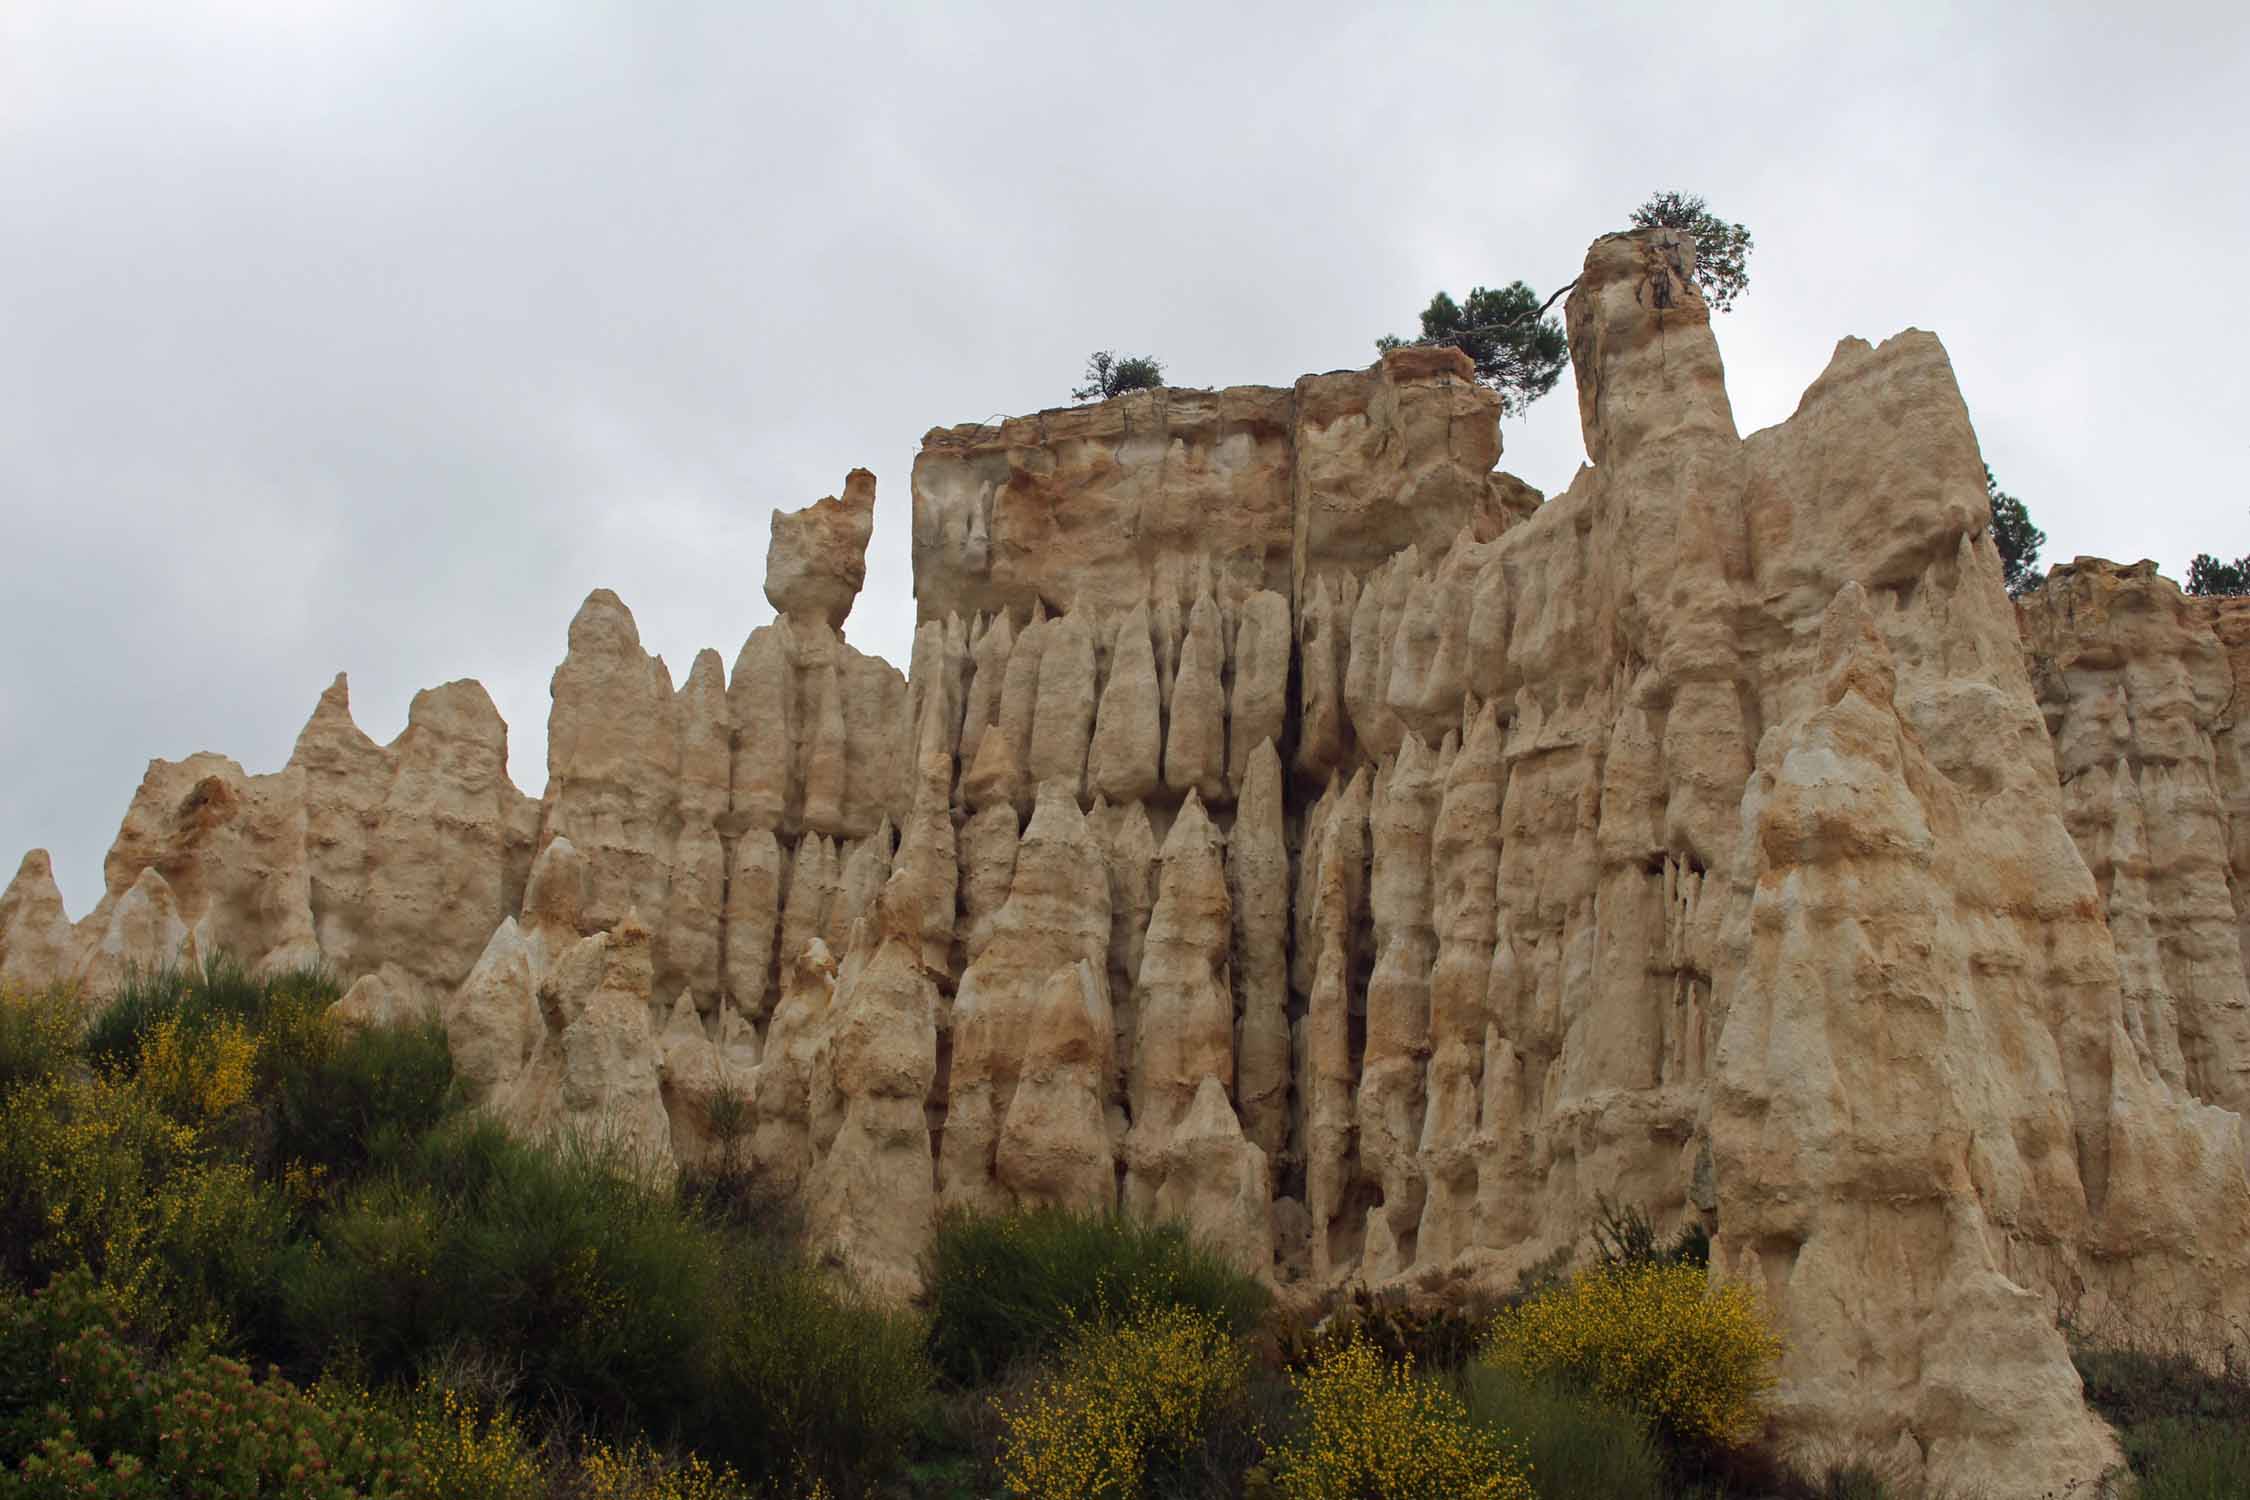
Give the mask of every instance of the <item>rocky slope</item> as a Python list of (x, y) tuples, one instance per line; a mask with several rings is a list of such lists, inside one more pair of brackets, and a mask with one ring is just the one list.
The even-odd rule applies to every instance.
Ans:
[(705, 651), (677, 689), (614, 595), (589, 596), (554, 679), (547, 792), (534, 803), (505, 778), (505, 728), (473, 682), (426, 692), (390, 747), (359, 734), (339, 678), (280, 772), (256, 777), (213, 755), (152, 764), (109, 856), (103, 902), (73, 925), (36, 851), (0, 900), (0, 980), (111, 983), (125, 964), (225, 948), (268, 967), (322, 959), (349, 978), (348, 1015), (442, 1014), (465, 1076), (522, 1129), (603, 1134), (662, 1166), (708, 1150), (707, 1110), (722, 1089), (749, 1097), (758, 1170), (803, 1198), (811, 1232), (873, 1285), (903, 1296), (940, 1209), (1054, 1202), (1180, 1216), (1297, 1296), (1364, 1282), (1441, 1290), (1496, 1285), (1583, 1233), (1602, 1193), (1713, 1230), (1715, 1276), (1753, 1281), (1787, 1334), (1779, 1434), (1992, 1495), (2039, 1494), (2098, 1473), (2112, 1452), (2081, 1401), (2057, 1320), (2166, 1327), (2217, 1347), (2250, 1321), (2250, 743), (2235, 711), (2250, 673), (2250, 609), (2186, 598), (2151, 568), (2078, 560), (2019, 608), (2002, 591), (1974, 432), (1937, 339), (1845, 340), (1787, 423), (1740, 438), (1684, 239), (1655, 230), (1597, 241), (1567, 309), (1589, 465), (1552, 501), (1498, 472), (1497, 408), (1457, 352), (1410, 349), (1284, 390), (1164, 391), (927, 437), (912, 480), (918, 631), (908, 677), (843, 640), (876, 504), (873, 476), (774, 525), (766, 588), (776, 612), (727, 670)]

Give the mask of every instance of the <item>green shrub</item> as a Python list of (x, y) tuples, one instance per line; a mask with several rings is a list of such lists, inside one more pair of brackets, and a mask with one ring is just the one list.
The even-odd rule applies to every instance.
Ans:
[(2096, 1345), (2073, 1339), (2072, 1353), (2082, 1378), (2088, 1403), (2117, 1428), (2128, 1465), (2139, 1481), (2141, 1500), (2189, 1500), (2250, 1494), (2250, 1376), (2235, 1359), (2214, 1370), (2195, 1359), (2179, 1341), (2147, 1341), (2139, 1345)]
[(771, 1257), (753, 1244), (731, 1253), (722, 1294), (704, 1336), (692, 1433), (699, 1447), (770, 1483), (823, 1482), (839, 1496), (858, 1496), (899, 1468), (930, 1395), (932, 1379), (919, 1318), (865, 1301), (809, 1266)]
[(83, 1023), (75, 991), (65, 986), (53, 986), (32, 993), (0, 988), (0, 1095), (16, 1084), (43, 1080), (67, 1072), (76, 1060)]
[(1863, 1461), (1846, 1464), (1829, 1466), (1814, 1491), (1817, 1500), (1887, 1500), (1889, 1489), (1880, 1473)]
[(1665, 1494), (1665, 1463), (1645, 1420), (1632, 1411), (1561, 1384), (1488, 1365), (1471, 1364), (1457, 1375), (1457, 1388), (1470, 1419), (1485, 1430), (1509, 1433), (1520, 1439), (1541, 1500), (1657, 1500)]
[(463, 1117), (425, 1138), (397, 1174), (372, 1180), (319, 1225), (319, 1252), (298, 1268), (289, 1292), (300, 1340), (309, 1354), (348, 1345), (377, 1379), (410, 1379), (424, 1362), (456, 1342), (510, 1360), (534, 1401), (614, 1422), (680, 1411), (694, 1392), (693, 1353), (720, 1295), (723, 1243), (715, 1233), (680, 1214), (668, 1200), (590, 1152), (544, 1150), (515, 1141), (489, 1120)]
[(1017, 1362), (1060, 1350), (1080, 1323), (1120, 1321), (1135, 1301), (1177, 1305), (1211, 1316), (1232, 1337), (1254, 1330), (1270, 1299), (1264, 1287), (1200, 1244), (1178, 1223), (1143, 1224), (1120, 1215), (1089, 1215), (1057, 1209), (1038, 1209), (999, 1215), (948, 1214), (941, 1223), (926, 1267), (932, 1359), (941, 1375), (967, 1385), (996, 1379)]
[(2129, 1466), (2141, 1477), (2140, 1500), (2238, 1500), (2250, 1492), (2250, 1429), (2234, 1423), (2167, 1417), (2139, 1424), (2124, 1435), (2124, 1447)]
[(268, 1152), (277, 1168), (298, 1173), (309, 1189), (320, 1190), (351, 1180), (371, 1164), (400, 1159), (447, 1116), (459, 1101), (449, 1047), (441, 1025), (431, 1022), (347, 1031), (318, 1042), (306, 1038), (276, 1060), (275, 1079), (266, 1100), (272, 1126)]

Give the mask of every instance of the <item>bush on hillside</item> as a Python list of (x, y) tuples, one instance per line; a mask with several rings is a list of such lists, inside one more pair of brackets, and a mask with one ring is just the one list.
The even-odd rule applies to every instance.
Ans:
[(699, 1446), (771, 1485), (802, 1488), (816, 1484), (841, 1497), (857, 1496), (900, 1465), (933, 1385), (921, 1320), (910, 1313), (875, 1305), (800, 1261), (775, 1259), (753, 1245), (732, 1252), (702, 1348), (699, 1370), (700, 1401), (688, 1418), (687, 1429)]
[(1269, 1327), (1280, 1364), (1300, 1370), (1356, 1340), (1365, 1340), (1391, 1363), (1409, 1363), (1426, 1373), (1458, 1369), (1475, 1355), (1488, 1330), (1488, 1314), (1463, 1306), (1359, 1289), (1317, 1325), (1276, 1319)]
[(1642, 1417), (1625, 1408), (1554, 1381), (1535, 1378), (1479, 1362), (1462, 1368), (1455, 1384), (1470, 1421), (1488, 1431), (1509, 1433), (1522, 1440), (1523, 1454), (1541, 1500), (1659, 1500), (1665, 1493), (1665, 1460)]
[(1134, 1303), (1120, 1321), (1087, 1323), (1077, 1330), (1051, 1370), (1035, 1378), (1022, 1391), (995, 1401), (1003, 1424), (999, 1471), (1011, 1494), (1034, 1500), (1080, 1500), (1084, 1496), (1140, 1496), (1152, 1481), (1177, 1480), (1212, 1430), (1241, 1402), (1250, 1365), (1246, 1350), (1214, 1316), (1175, 1303)]
[(0, 987), (0, 1095), (17, 1084), (44, 1080), (68, 1071), (78, 1062), (78, 1042), (83, 1026), (76, 993), (67, 987), (55, 986), (29, 993)]
[(1287, 1500), (1358, 1500), (1367, 1495), (1388, 1500), (1531, 1500), (1535, 1493), (1509, 1437), (1476, 1424), (1452, 1389), (1416, 1374), (1410, 1364), (1392, 1364), (1366, 1341), (1357, 1339), (1324, 1355), (1294, 1379), (1301, 1410), (1300, 1424), (1275, 1444), (1267, 1465), (1273, 1487)]
[(1700, 1220), (1690, 1218), (1668, 1244), (1660, 1241), (1653, 1222), (1639, 1205), (1616, 1202), (1605, 1195), (1597, 1195), (1597, 1216), (1593, 1231), (1599, 1260), (1609, 1268), (1652, 1264), (1708, 1267), (1710, 1234)]
[(230, 1500), (275, 1496), (320, 1500), (357, 1496), (435, 1496), (415, 1461), (404, 1423), (380, 1406), (344, 1389), (300, 1390), (283, 1379), (254, 1380), (247, 1366), (209, 1351), (191, 1351), (173, 1359), (156, 1359), (127, 1336), (127, 1310), (83, 1273), (73, 1273), (34, 1297), (12, 1297), (0, 1315), (0, 1344), (11, 1381), (34, 1387), (9, 1391), (14, 1417), (0, 1437), (0, 1495), (31, 1497), (91, 1496), (135, 1500), (184, 1495)]
[(1044, 1208), (994, 1215), (951, 1213), (942, 1220), (926, 1265), (932, 1358), (940, 1375), (968, 1386), (995, 1380), (1017, 1363), (1059, 1351), (1082, 1324), (1120, 1322), (1136, 1304), (1174, 1304), (1209, 1316), (1232, 1337), (1245, 1336), (1255, 1328), (1271, 1300), (1265, 1287), (1192, 1238), (1186, 1226)]
[(279, 1071), (267, 1100), (271, 1127), (266, 1154), (275, 1169), (305, 1184), (308, 1191), (323, 1191), (354, 1179), (371, 1165), (401, 1159), (460, 1103), (444, 1029), (433, 1021), (343, 1032), (323, 1046), (300, 1049)]
[(1759, 1433), (1782, 1346), (1750, 1289), (1737, 1282), (1711, 1290), (1706, 1272), (1689, 1265), (1646, 1264), (1590, 1267), (1562, 1285), (1499, 1314), (1485, 1357), (1492, 1363), (1530, 1376), (1564, 1380), (1645, 1415), (1669, 1439), (1724, 1448), (1743, 1444)]
[(2213, 1368), (2176, 1341), (2146, 1339), (2137, 1344), (2099, 1344), (2073, 1338), (2072, 1351), (2090, 1405), (2117, 1428), (2128, 1466), (2139, 1482), (2141, 1500), (2193, 1500), (2250, 1494), (2250, 1370), (2233, 1357)]
[(288, 1216), (281, 1202), (237, 1163), (213, 1159), (195, 1129), (172, 1118), (147, 1091), (113, 1077), (57, 1076), (15, 1087), (0, 1099), (0, 1268), (17, 1284), (39, 1287), (58, 1275), (82, 1269), (112, 1291), (137, 1327), (152, 1334), (270, 1322), (281, 1273)]
[(693, 1393), (692, 1355), (719, 1295), (722, 1248), (717, 1236), (676, 1212), (669, 1202), (591, 1151), (546, 1151), (515, 1140), (488, 1119), (462, 1117), (426, 1137), (396, 1173), (369, 1180), (319, 1223), (319, 1252), (298, 1268), (290, 1290), (290, 1307), (305, 1354), (349, 1347), (374, 1379), (412, 1380), (426, 1361), (457, 1343), (513, 1363), (533, 1400), (618, 1423), (681, 1410)]

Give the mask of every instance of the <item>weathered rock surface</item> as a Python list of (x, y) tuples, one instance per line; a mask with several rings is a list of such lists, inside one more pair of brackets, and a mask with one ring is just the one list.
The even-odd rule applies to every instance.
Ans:
[(256, 777), (213, 755), (153, 764), (111, 850), (101, 905), (73, 926), (37, 853), (0, 898), (0, 982), (113, 984), (125, 965), (228, 951), (268, 968), (321, 958), (351, 984), (344, 1014), (363, 1022), (439, 1006), (464, 1080), (526, 1131), (596, 1133), (662, 1165), (700, 1159), (721, 1090), (749, 1096), (756, 1170), (803, 1201), (812, 1238), (885, 1295), (908, 1295), (940, 1205), (1067, 1204), (1184, 1217), (1244, 1265), (1317, 1297), (1355, 1283), (1493, 1288), (1584, 1233), (1603, 1194), (1712, 1231), (1714, 1277), (1752, 1283), (1788, 1338), (1774, 1435), (1824, 1455), (1866, 1453), (1907, 1479), (2002, 1497), (2062, 1489), (2110, 1460), (2057, 1333), (2058, 1321), (2178, 1330), (2215, 1352), (2250, 1319), (2250, 602), (2189, 600), (2151, 568), (2079, 559), (2014, 608), (2002, 589), (1974, 432), (1937, 339), (1844, 340), (1787, 423), (1740, 438), (1684, 238), (1650, 230), (1596, 242), (1566, 309), (1589, 465), (1551, 502), (1499, 472), (1496, 405), (1454, 350), (1409, 349), (1283, 390), (1164, 391), (927, 437), (912, 480), (918, 627), (910, 681), (842, 640), (874, 513), (871, 475), (775, 526), (766, 587), (780, 618), (750, 634), (729, 674), (705, 652), (677, 688), (613, 595), (589, 596), (555, 680), (547, 792), (535, 803), (506, 782), (504, 728), (474, 683), (426, 692), (390, 747), (358, 733), (339, 677), (281, 772)]
[(843, 497), (828, 496), (797, 512), (773, 511), (764, 592), (777, 614), (822, 619), (832, 629), (840, 630), (865, 580), (865, 550), (873, 534), (876, 479), (867, 469), (854, 469), (847, 475)]

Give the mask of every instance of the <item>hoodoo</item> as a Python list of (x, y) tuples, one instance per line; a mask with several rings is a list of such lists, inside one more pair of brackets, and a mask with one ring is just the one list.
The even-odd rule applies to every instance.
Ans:
[(1942, 346), (1927, 332), (1842, 344), (1786, 423), (1739, 437), (1685, 237), (1649, 229), (1596, 242), (1566, 309), (1588, 465), (1552, 500), (1499, 471), (1498, 403), (1457, 350), (1412, 347), (1283, 389), (1162, 390), (926, 437), (911, 480), (917, 628), (910, 679), (843, 639), (876, 513), (873, 475), (773, 525), (765, 592), (778, 613), (724, 666), (705, 651), (677, 689), (614, 594), (589, 595), (554, 680), (545, 795), (509, 784), (504, 725), (474, 682), (426, 691), (388, 747), (357, 730), (339, 676), (279, 772), (255, 777), (216, 755), (152, 763), (108, 857), (100, 905), (73, 925), (36, 850), (0, 898), (0, 979), (110, 984), (125, 965), (225, 950), (267, 968), (325, 960), (361, 1020), (434, 1010), (487, 1106), (523, 1130), (604, 1133), (662, 1166), (703, 1152), (714, 1091), (748, 1095), (757, 1170), (802, 1200), (809, 1232), (874, 1288), (904, 1297), (941, 1207), (1057, 1203), (1187, 1217), (1232, 1257), (1307, 1297), (1357, 1284), (1494, 1289), (1585, 1233), (1602, 1194), (1711, 1231), (1713, 1277), (1754, 1285), (1786, 1339), (1776, 1414), (1783, 1439), (1878, 1455), (1900, 1476), (2000, 1496), (2060, 1491), (2112, 1462), (2109, 1434), (2085, 1409), (2058, 1321), (2161, 1323), (2217, 1348), (2250, 1324), (2250, 717), (2250, 612), (2184, 596), (2151, 567), (2077, 560), (2018, 607), (2003, 590), (1977, 441)]

